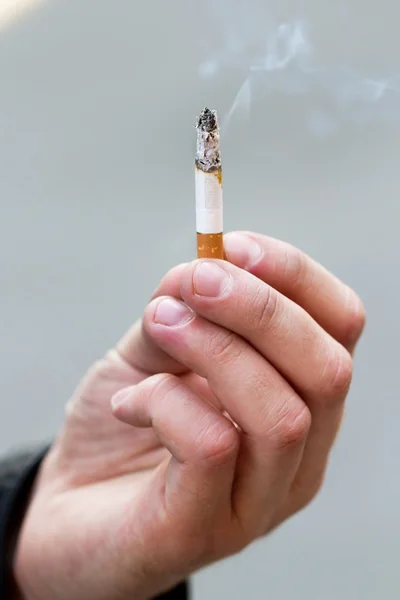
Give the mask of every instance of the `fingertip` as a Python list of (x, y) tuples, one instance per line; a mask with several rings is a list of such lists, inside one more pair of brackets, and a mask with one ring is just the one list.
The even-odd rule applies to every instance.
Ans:
[(163, 296), (149, 304), (145, 312), (145, 319), (148, 325), (160, 325), (166, 327), (176, 327), (187, 324), (189, 322), (194, 318), (195, 314), (193, 310), (185, 303), (173, 297), (167, 296)]
[[(235, 267), (225, 261), (220, 259), (203, 258), (196, 260), (189, 264), (186, 271), (181, 279), (180, 294), (183, 300), (191, 304), (194, 298), (210, 298), (223, 296), (226, 291), (228, 291), (229, 285), (232, 281), (232, 275)], [(200, 272), (202, 275), (201, 279), (204, 284), (201, 292), (198, 285)], [(220, 278), (225, 274), (224, 281)]]
[(260, 261), (263, 256), (263, 248), (256, 240), (256, 239), (247, 232), (233, 232), (226, 235), (224, 239), (224, 248), (227, 260), (238, 267), (247, 270), (255, 266)]

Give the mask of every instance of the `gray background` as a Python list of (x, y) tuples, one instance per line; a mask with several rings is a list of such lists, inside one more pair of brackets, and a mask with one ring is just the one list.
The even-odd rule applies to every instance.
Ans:
[[(330, 600), (398, 598), (400, 593), (399, 554), (400, 519), (398, 470), (400, 406), (398, 388), (399, 293), (400, 83), (399, 5), (395, 0), (335, 2), (317, 0), (300, 2), (225, 2), (102, 0), (45, 0), (38, 8), (0, 30), (0, 354), (0, 450), (53, 435), (62, 420), (63, 407), (81, 374), (139, 315), (160, 276), (175, 263), (194, 258), (193, 170), (194, 118), (206, 102), (226, 116), (249, 73), (233, 114), (224, 131), (226, 229), (252, 229), (291, 241), (321, 261), (360, 292), (368, 310), (369, 324), (357, 356), (355, 379), (343, 432), (335, 449), (325, 489), (313, 505), (270, 538), (195, 577), (195, 600), (225, 598)], [(202, 9), (212, 11), (211, 23)]]

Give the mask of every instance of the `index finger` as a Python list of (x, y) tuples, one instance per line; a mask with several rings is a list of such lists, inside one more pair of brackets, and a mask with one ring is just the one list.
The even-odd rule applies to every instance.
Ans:
[(248, 271), (305, 309), (325, 330), (348, 350), (353, 351), (365, 325), (365, 310), (359, 297), (353, 290), (304, 253), (287, 243), (262, 235), (249, 232), (235, 232), (225, 236), (224, 245), (227, 259), (233, 264)]

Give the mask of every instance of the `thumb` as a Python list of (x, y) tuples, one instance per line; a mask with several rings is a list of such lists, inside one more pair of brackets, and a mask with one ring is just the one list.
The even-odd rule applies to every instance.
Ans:
[[(178, 375), (188, 371), (185, 366), (175, 360), (162, 350), (158, 346), (146, 331), (142, 320), (138, 320), (133, 326), (123, 337), (117, 345), (116, 349), (125, 362), (131, 366), (148, 374), (169, 373)], [(171, 270), (162, 280), (152, 297), (154, 299), (163, 296), (171, 296), (180, 299), (180, 289), (182, 277), (186, 264), (181, 264)]]

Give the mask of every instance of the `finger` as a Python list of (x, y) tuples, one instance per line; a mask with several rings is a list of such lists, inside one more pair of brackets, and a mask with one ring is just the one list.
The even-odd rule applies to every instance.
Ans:
[(112, 400), (114, 416), (121, 421), (136, 427), (152, 428), (161, 443), (168, 449), (172, 456), (166, 474), (165, 501), (169, 513), (203, 523), (205, 519), (211, 519), (216, 511), (224, 509), (229, 515), (231, 504), (231, 492), (239, 446), (239, 435), (232, 423), (219, 412), (201, 399), (179, 378), (172, 375), (161, 374), (149, 378), (137, 385), (126, 389), (116, 395)]
[(217, 325), (190, 313), (190, 317), (173, 325), (171, 319), (165, 317), (165, 302), (169, 306), (177, 301), (170, 298), (161, 298), (150, 304), (145, 314), (144, 325), (150, 336), (169, 354), (199, 375), (206, 378), (212, 391), (243, 433), (242, 442), (233, 499), (236, 514), (252, 535), (265, 525), (265, 520), (276, 505), (283, 500), (292, 482), (300, 461), (308, 431), (310, 415), (308, 409), (287, 382), (258, 352), (238, 336)]
[[(130, 365), (139, 370), (144, 372), (146, 375), (166, 372), (175, 374), (179, 374), (185, 372), (186, 368), (169, 356), (161, 349), (157, 345), (148, 335), (142, 325), (142, 321), (138, 320), (132, 327), (123, 337), (117, 345), (116, 349), (122, 358)], [(157, 297), (159, 294), (158, 290), (167, 286), (171, 291), (170, 295), (179, 297), (180, 284), (180, 280), (186, 264), (182, 264), (172, 269), (163, 279), (152, 297)]]
[(181, 297), (194, 312), (236, 334), (244, 338), (282, 374), (302, 396), (311, 402), (335, 404), (337, 400), (346, 396), (350, 384), (352, 372), (352, 361), (348, 352), (316, 323), (305, 310), (254, 276), (224, 261), (197, 261), (187, 266), (181, 280)]
[(312, 259), (289, 244), (278, 240), (257, 234), (245, 232), (236, 232), (225, 236), (224, 245), (228, 260), (237, 266), (247, 270), (301, 306), (329, 333), (349, 350), (353, 350), (363, 330), (366, 320), (364, 307), (356, 293)]
[(339, 428), (343, 412), (344, 403), (352, 377), (352, 361), (348, 352), (316, 323), (305, 310), (254, 276), (223, 261), (199, 261), (187, 267), (182, 279), (181, 295), (187, 304), (198, 314), (248, 340), (291, 384), (306, 402), (311, 412), (312, 424), (302, 462), (301, 473), (297, 475), (296, 487), (305, 493), (318, 486)]

